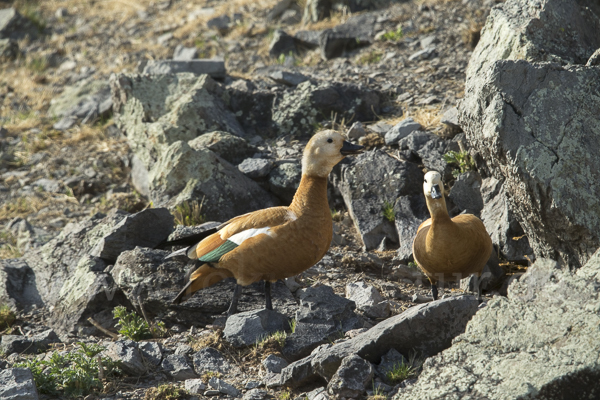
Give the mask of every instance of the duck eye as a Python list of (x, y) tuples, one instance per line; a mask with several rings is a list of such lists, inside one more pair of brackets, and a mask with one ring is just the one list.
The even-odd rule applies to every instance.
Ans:
[(330, 138), (326, 141), (329, 143), (332, 143), (333, 141), (334, 140)]

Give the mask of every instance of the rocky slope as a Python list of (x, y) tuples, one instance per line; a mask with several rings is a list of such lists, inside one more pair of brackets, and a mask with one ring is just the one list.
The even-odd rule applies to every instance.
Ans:
[[(1, 333), (0, 398), (86, 397), (107, 399), (224, 396), (250, 399), (303, 397), (490, 398), (560, 398), (573, 384), (592, 397), (597, 373), (579, 344), (589, 340), (597, 347), (587, 328), (562, 341), (573, 351), (556, 356), (551, 349), (538, 352), (540, 360), (552, 358), (552, 373), (539, 380), (535, 370), (516, 379), (509, 368), (478, 370), (478, 360), (505, 365), (513, 352), (524, 364), (530, 351), (518, 331), (501, 346), (485, 332), (502, 337), (512, 328), (493, 324), (518, 310), (540, 316), (518, 322), (529, 333), (541, 317), (551, 338), (564, 328), (546, 315), (559, 308), (567, 318), (588, 318), (571, 306), (582, 298), (593, 308), (594, 294), (582, 288), (575, 297), (565, 289), (563, 305), (548, 300), (547, 282), (559, 280), (559, 287), (596, 287), (594, 252), (598, 246), (595, 174), (586, 161), (597, 145), (598, 127), (591, 110), (598, 101), (597, 5), (591, 1), (461, 1), (209, 1), (98, 2), (91, 6), (70, 0), (60, 2), (0, 1), (0, 214), (0, 299), (5, 306), (0, 316), (16, 313), (17, 321)], [(301, 149), (313, 133), (322, 128), (338, 129), (368, 151), (339, 165), (330, 176), (329, 198), (335, 225), (332, 248), (319, 263), (301, 275), (273, 286), (275, 312), (264, 311), (261, 284), (244, 289), (239, 315), (224, 320), (233, 285), (225, 280), (177, 306), (170, 303), (193, 266), (175, 258), (163, 262), (166, 251), (154, 249), (161, 241), (209, 227), (189, 228), (204, 221), (220, 221), (259, 208), (289, 203), (299, 182)], [(419, 224), (428, 217), (421, 188), (425, 171), (438, 170), (444, 175), (451, 215), (469, 211), (481, 217), (497, 248), (481, 280), (488, 308), (450, 283), (442, 300), (428, 303), (428, 283), (412, 262), (412, 239)], [(137, 343), (115, 332), (124, 327), (112, 313), (120, 305), (137, 312), (154, 330)], [(526, 267), (537, 255), (583, 268), (573, 276), (551, 260), (542, 259), (518, 282)], [(84, 361), (95, 365), (83, 375), (87, 381), (68, 380), (81, 373)], [(459, 285), (472, 290), (475, 278), (466, 278)], [(62, 383), (46, 378), (60, 372)], [(546, 337), (536, 336), (530, 342), (543, 344)], [(110, 372), (116, 360), (122, 373)], [(483, 343), (480, 356), (472, 344)], [(522, 299), (524, 291), (537, 300)]]

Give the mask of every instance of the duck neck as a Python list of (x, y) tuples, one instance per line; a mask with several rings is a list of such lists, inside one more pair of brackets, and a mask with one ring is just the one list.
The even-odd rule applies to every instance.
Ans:
[(322, 213), (324, 209), (329, 214), (330, 214), (327, 197), (327, 178), (303, 174), (301, 180), (300, 184), (289, 207), (290, 210), (298, 216), (305, 214), (313, 214)]
[(432, 199), (426, 196), (426, 200), (427, 206), (431, 216), (433, 226), (437, 223), (446, 223), (451, 222), (451, 220), (447, 210), (445, 199), (443, 197), (439, 199)]

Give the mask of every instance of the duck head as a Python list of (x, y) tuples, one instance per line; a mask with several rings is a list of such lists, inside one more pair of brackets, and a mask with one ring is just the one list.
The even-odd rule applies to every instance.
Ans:
[(332, 130), (327, 130), (318, 133), (313, 136), (308, 143), (303, 153), (302, 166), (302, 171), (304, 175), (323, 177), (327, 177), (335, 165), (343, 159), (347, 155), (360, 153), (364, 147), (347, 142), (341, 134)]
[(440, 172), (435, 171), (430, 171), (425, 174), (423, 188), (427, 204), (431, 214), (447, 214), (446, 205), (444, 195), (444, 188)]

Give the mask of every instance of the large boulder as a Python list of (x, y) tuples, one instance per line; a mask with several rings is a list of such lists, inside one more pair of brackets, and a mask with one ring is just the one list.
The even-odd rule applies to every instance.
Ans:
[(396, 399), (495, 399), (519, 398), (536, 399), (570, 399), (597, 398), (600, 394), (600, 365), (597, 360), (600, 349), (600, 338), (598, 334), (600, 301), (600, 252), (596, 252), (584, 267), (573, 273), (555, 261), (540, 259), (517, 281), (510, 285), (507, 298), (498, 296), (491, 300), (485, 308), (476, 314), (467, 326), (465, 333), (455, 339), (452, 347), (426, 361), (423, 371), (416, 383), (399, 393)]
[[(587, 8), (581, 7), (577, 1), (541, 0), (534, 3), (522, 0), (510, 0), (492, 9), (478, 45), (469, 63), (464, 100), (459, 103), (459, 119), (473, 150), (481, 155), (488, 171), (496, 178), (503, 181), (509, 204), (523, 228), (537, 257), (559, 258), (574, 266), (582, 266), (600, 244), (600, 204), (597, 200), (600, 194), (599, 172), (591, 166), (600, 147), (596, 139), (600, 133), (597, 112), (600, 106), (600, 97), (589, 88), (600, 85), (600, 69), (592, 66), (561, 65), (572, 62), (584, 64), (600, 45), (600, 20)], [(541, 63), (535, 61), (557, 61), (561, 63)]]

